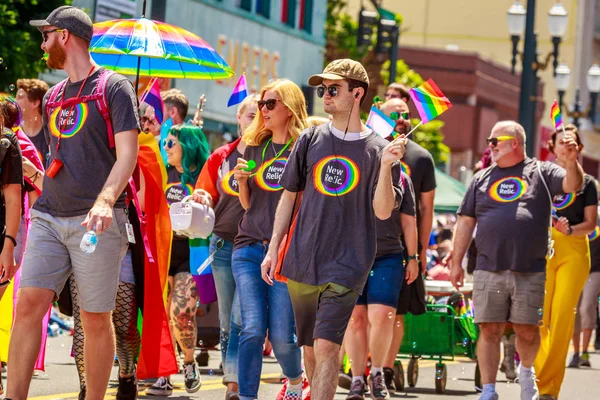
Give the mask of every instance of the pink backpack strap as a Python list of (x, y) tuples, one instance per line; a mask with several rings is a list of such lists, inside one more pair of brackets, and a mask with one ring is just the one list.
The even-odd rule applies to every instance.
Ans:
[(50, 110), (58, 106), (57, 99), (59, 95), (64, 88), (68, 80), (68, 78), (60, 82), (52, 88), (49, 96), (46, 102), (46, 115), (49, 119), (50, 114)]
[(140, 229), (143, 240), (144, 247), (150, 263), (154, 263), (154, 259), (146, 230), (147, 224), (146, 218), (140, 204), (136, 187), (133, 178), (129, 178), (129, 190), (131, 193), (138, 216), (140, 223)]
[(94, 94), (98, 97), (94, 100), (96, 101), (97, 108), (104, 119), (106, 124), (108, 136), (109, 145), (110, 149), (115, 148), (115, 143), (114, 132), (109, 110), (107, 98), (107, 87), (108, 81), (115, 73), (114, 71), (105, 69), (101, 74), (98, 81), (95, 92)]

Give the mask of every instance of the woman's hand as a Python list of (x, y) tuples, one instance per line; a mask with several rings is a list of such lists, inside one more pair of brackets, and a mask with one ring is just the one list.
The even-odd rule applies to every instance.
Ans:
[(191, 200), (196, 203), (205, 205), (212, 208), (214, 203), (212, 197), (208, 192), (203, 189), (196, 189), (193, 193), (191, 197)]
[(238, 162), (235, 168), (234, 169), (234, 176), (238, 183), (242, 183), (247, 184), (248, 179), (252, 174), (252, 172), (244, 170), (248, 168), (248, 164), (247, 161), (242, 158), (238, 158)]
[(31, 179), (32, 176), (38, 172), (38, 170), (35, 166), (31, 161), (25, 157), (22, 157), (22, 162), (23, 174), (27, 177)]
[(560, 232), (566, 235), (570, 234), (569, 233), (569, 228), (570, 226), (568, 221), (565, 217), (562, 217), (558, 218), (554, 223), (554, 228), (558, 230)]

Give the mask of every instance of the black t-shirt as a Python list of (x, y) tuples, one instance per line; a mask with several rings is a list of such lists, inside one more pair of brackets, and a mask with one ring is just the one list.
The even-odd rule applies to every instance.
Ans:
[[(476, 174), (470, 185), (457, 214), (477, 218), (477, 230), (475, 239), (477, 250), (477, 270), (496, 271), (508, 270), (525, 273), (541, 272), (545, 270), (551, 207), (551, 202), (537, 167), (538, 160), (527, 158), (522, 162), (509, 168), (501, 168), (496, 165), (485, 169)], [(540, 162), (541, 170), (552, 196), (562, 194), (562, 183), (566, 173), (564, 169), (550, 162)]]
[(46, 138), (43, 129), (34, 136), (27, 136), (34, 145), (38, 153), (40, 159), (44, 168), (47, 168), (47, 162), (49, 155), (50, 151), (47, 139)]
[(2, 188), (6, 185), (13, 184), (19, 184), (23, 185), (24, 181), (22, 167), (22, 157), (19, 142), (15, 133), (7, 129), (2, 129), (1, 139), (7, 139), (11, 144), (6, 148), (0, 147), (0, 154), (4, 153), (4, 158), (0, 164), (1, 183), (0, 190), (0, 235), (4, 230), (6, 218), (6, 208), (4, 196)]
[(282, 270), (283, 275), (294, 281), (316, 286), (328, 283), (337, 283), (356, 292), (361, 293), (376, 256), (376, 219), (373, 207), (373, 199), (379, 173), (381, 152), (388, 142), (375, 133), (354, 141), (342, 140), (331, 133), (328, 123), (315, 128), (309, 128), (301, 134), (291, 155), (280, 182), (285, 189), (292, 192), (304, 191), (298, 214), (295, 232), (290, 240), (290, 246)]
[(401, 213), (412, 216), (416, 216), (414, 190), (411, 180), (406, 174), (402, 173), (402, 176), (397, 179), (394, 176), (394, 185), (401, 195), (400, 209), (394, 209), (390, 218), (386, 220), (376, 220), (377, 238), (377, 250), (376, 257), (393, 254), (403, 254), (404, 248), (402, 241), (403, 234), (401, 224)]
[(435, 171), (435, 167), (432, 155), (425, 149), (413, 141), (409, 139), (406, 148), (406, 153), (401, 161), (402, 169), (411, 179), (413, 185), (415, 197), (415, 204), (417, 215), (417, 220), (420, 220), (420, 197), (421, 193), (430, 192), (436, 188)]
[[(589, 240), (590, 244), (591, 264), (591, 272), (600, 272), (600, 238), (599, 240), (600, 234), (600, 214), (597, 221), (597, 225), (594, 231), (588, 235)], [(599, 215), (600, 213), (600, 207), (599, 209)]]
[(594, 182), (594, 178), (586, 174), (584, 177), (584, 183), (579, 191), (571, 193), (558, 195), (554, 197), (553, 206), (558, 216), (567, 218), (571, 226), (579, 224), (584, 221), (584, 211), (585, 207), (598, 205), (598, 193)]
[(254, 160), (256, 164), (253, 176), (248, 179), (248, 183), (250, 194), (250, 206), (245, 212), (239, 224), (238, 232), (234, 244), (234, 250), (258, 242), (267, 242), (271, 240), (276, 208), (282, 193), (283, 188), (279, 182), (287, 163), (291, 145), (275, 160), (275, 156), (285, 148), (286, 144), (274, 144), (272, 140), (266, 139), (258, 146), (247, 146), (243, 157), (246, 161)]
[(219, 200), (215, 208), (215, 220), (214, 233), (225, 240), (234, 241), (238, 231), (238, 226), (245, 212), (239, 200), (239, 188), (238, 183), (234, 176), (234, 169), (237, 163), (237, 159), (243, 157), (235, 148), (228, 157), (222, 163), (218, 171), (217, 190), (219, 194)]

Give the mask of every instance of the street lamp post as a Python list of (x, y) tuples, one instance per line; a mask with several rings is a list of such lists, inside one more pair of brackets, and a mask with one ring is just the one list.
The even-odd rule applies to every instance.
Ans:
[[(557, 2), (550, 10), (548, 19), (549, 31), (552, 37), (553, 49), (542, 61), (538, 60), (537, 54), (537, 39), (534, 32), (536, 0), (527, 0), (527, 9), (517, 0), (508, 11), (507, 21), (512, 43), (512, 73), (515, 74), (516, 58), (520, 54), (522, 62), (519, 111), (519, 121), (526, 131), (527, 139), (527, 154), (533, 156), (535, 147), (536, 118), (538, 77), (537, 72), (548, 68), (551, 57), (553, 61), (553, 67), (554, 73), (558, 64), (559, 46), (566, 31), (567, 21), (567, 13), (561, 3)], [(524, 46), (522, 54), (518, 50), (518, 43), (524, 31)]]
[(561, 64), (556, 68), (555, 84), (558, 92), (559, 104), (561, 108), (569, 118), (570, 116), (574, 125), (579, 129), (580, 123), (580, 119), (589, 117), (593, 124), (595, 121), (595, 113), (597, 102), (597, 98), (600, 91), (600, 66), (595, 64), (588, 70), (587, 77), (587, 87), (590, 94), (590, 99), (586, 108), (584, 110), (580, 97), (580, 88), (576, 86), (575, 99), (571, 112), (568, 107), (563, 104), (563, 98), (569, 86), (570, 76), (570, 70), (568, 66)]

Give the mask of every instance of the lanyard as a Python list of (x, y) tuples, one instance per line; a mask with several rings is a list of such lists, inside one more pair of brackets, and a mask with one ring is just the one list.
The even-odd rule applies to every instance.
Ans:
[[(287, 143), (281, 150), (280, 152), (276, 154), (274, 158), (263, 168), (262, 166), (264, 163), (266, 152), (272, 140), (272, 137), (270, 137), (265, 146), (262, 152), (261, 163), (261, 167), (259, 170), (268, 168), (280, 157), (293, 141), (292, 137)], [(257, 174), (259, 172), (258, 171), (250, 175), (251, 177)]]
[[(56, 148), (56, 155), (57, 157), (60, 146), (62, 135), (70, 116), (73, 111), (76, 104), (73, 104), (69, 110), (65, 119), (62, 125), (63, 126), (59, 126), (60, 132), (57, 143)], [(95, 68), (95, 64), (90, 70), (87, 75), (80, 87), (75, 99), (76, 100), (78, 99), (88, 79), (91, 75)], [(63, 105), (65, 100), (66, 90), (67, 88), (65, 84), (62, 95), (60, 106), (59, 106), (62, 113)]]

